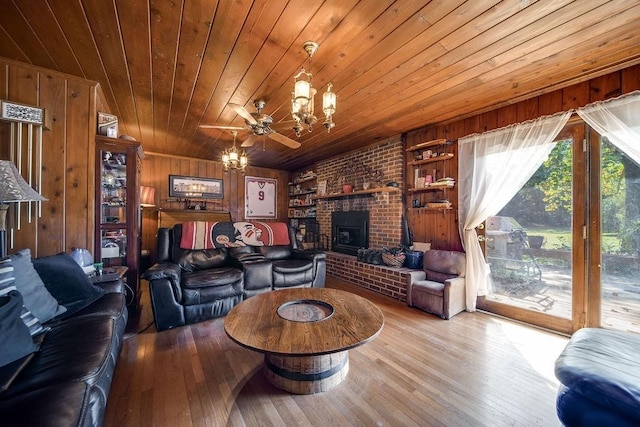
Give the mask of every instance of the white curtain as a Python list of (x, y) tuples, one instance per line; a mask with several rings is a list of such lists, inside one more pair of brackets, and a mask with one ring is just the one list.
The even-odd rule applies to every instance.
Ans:
[(554, 139), (566, 124), (571, 114), (570, 111), (480, 134), (472, 135), (459, 139), (459, 224), (462, 243), (466, 253), (466, 299), (467, 311), (475, 311), (477, 296), (486, 295), (489, 271), (475, 229), (489, 217), (498, 213), (530, 178), (544, 161), (555, 146)]
[(624, 96), (606, 101), (590, 104), (576, 111), (584, 121), (601, 135), (605, 137), (619, 149), (625, 153), (640, 166), (640, 92), (636, 91)]

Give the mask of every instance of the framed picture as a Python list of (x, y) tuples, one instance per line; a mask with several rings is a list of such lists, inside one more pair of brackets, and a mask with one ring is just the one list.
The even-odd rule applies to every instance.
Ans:
[(277, 181), (276, 179), (245, 176), (245, 219), (275, 219), (277, 216)]
[(219, 199), (223, 198), (223, 183), (222, 179), (193, 177), (174, 175), (169, 175), (169, 197), (186, 198), (211, 199)]
[(322, 196), (326, 195), (327, 187), (327, 182), (326, 180), (322, 180), (317, 182), (317, 194), (318, 196)]

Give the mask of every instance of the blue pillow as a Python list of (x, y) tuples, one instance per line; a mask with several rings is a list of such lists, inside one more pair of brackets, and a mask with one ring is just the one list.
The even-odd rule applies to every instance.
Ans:
[(29, 249), (24, 249), (10, 256), (14, 269), (15, 285), (18, 291), (21, 293), (24, 300), (24, 305), (43, 323), (44, 323), (65, 312), (66, 308), (49, 292), (32, 264), (31, 253)]
[(38, 346), (34, 343), (27, 327), (21, 319), (21, 315), (23, 307), (23, 300), (21, 295), (17, 290), (13, 290), (0, 298), (0, 340), (3, 344), (0, 353), (0, 367), (7, 365), (38, 350)]
[(66, 318), (76, 313), (97, 300), (104, 295), (105, 291), (100, 287), (94, 286), (83, 270), (70, 255), (61, 252), (60, 254), (33, 259), (33, 263), (34, 267), (47, 289), (55, 298), (68, 311), (58, 318)]
[[(9, 256), (4, 258), (0, 259), (0, 296), (4, 296), (13, 291), (18, 291), (15, 286), (14, 271), (11, 258)], [(37, 318), (23, 305), (21, 315), (21, 319), (28, 328), (31, 336), (37, 335), (45, 330)]]

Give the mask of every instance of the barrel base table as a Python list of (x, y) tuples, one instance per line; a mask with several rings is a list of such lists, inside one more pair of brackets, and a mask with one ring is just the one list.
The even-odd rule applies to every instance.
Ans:
[(384, 318), (379, 308), (365, 298), (343, 291), (321, 288), (295, 288), (275, 291), (254, 296), (242, 302), (230, 311), (225, 319), (225, 331), (230, 338), (244, 347), (264, 353), (264, 375), (273, 386), (294, 394), (310, 394), (328, 391), (342, 382), (346, 377), (349, 370), (349, 349), (366, 343), (375, 338), (382, 329)]

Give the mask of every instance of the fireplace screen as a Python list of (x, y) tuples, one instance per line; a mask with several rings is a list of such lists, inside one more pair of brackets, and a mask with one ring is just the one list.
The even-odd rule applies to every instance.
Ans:
[(357, 255), (358, 248), (368, 248), (369, 216), (369, 211), (351, 211), (347, 212), (332, 212), (332, 251), (353, 255)]

